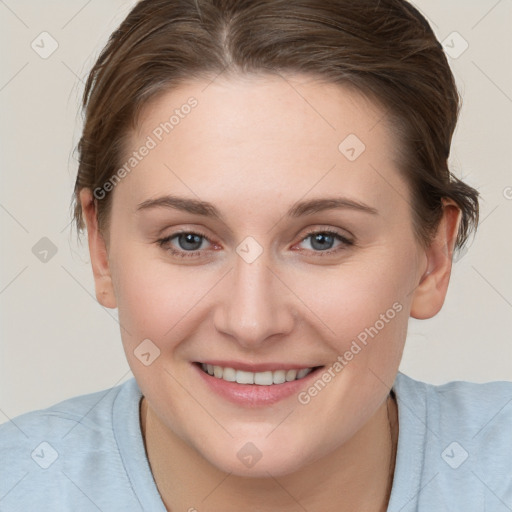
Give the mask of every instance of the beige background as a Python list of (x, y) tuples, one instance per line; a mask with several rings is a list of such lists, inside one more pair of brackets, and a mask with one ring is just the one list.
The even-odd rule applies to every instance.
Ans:
[[(79, 247), (70, 228), (70, 200), (76, 172), (76, 161), (73, 151), (80, 135), (79, 103), (85, 76), (109, 35), (127, 13), (134, 2), (121, 0), (63, 1), (0, 0), (0, 38), (3, 60), (0, 77), (1, 145), (0, 227), (2, 239), (0, 257), (0, 423), (25, 411), (44, 407), (71, 396), (110, 387), (132, 376), (122, 351), (116, 312), (102, 308), (94, 298), (93, 280), (86, 247)], [(452, 162), (454, 171), (482, 193), (482, 223), (471, 248), (454, 265), (451, 285), (443, 311), (430, 321), (412, 321), (401, 370), (415, 378), (439, 384), (452, 380), (512, 380), (512, 189), (510, 123), (512, 111), (511, 35), (512, 3), (508, 0), (415, 0), (415, 4), (429, 18), (440, 40), (447, 40), (454, 55), (469, 45), (461, 55), (450, 59), (465, 102), (453, 147)], [(58, 42), (57, 50), (44, 60), (30, 46), (45, 30)], [(31, 251), (43, 236), (49, 238), (58, 251), (44, 264)]]

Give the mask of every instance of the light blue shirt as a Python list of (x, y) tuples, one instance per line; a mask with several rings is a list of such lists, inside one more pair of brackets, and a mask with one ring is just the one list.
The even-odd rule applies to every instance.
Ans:
[[(123, 384), (101, 392), (75, 397), (43, 410), (24, 414), (0, 426), (0, 512), (22, 511), (123, 512), (141, 511), (166, 512), (151, 473), (140, 429), (139, 408), (141, 393), (135, 380), (131, 379)], [(454, 382), (439, 386), (422, 383), (399, 372), (393, 388), (398, 401), (399, 421), (399, 436), (395, 474), (388, 512), (512, 512), (512, 382), (496, 382), (481, 384)], [(200, 512), (203, 496), (197, 496), (197, 503), (190, 506)]]

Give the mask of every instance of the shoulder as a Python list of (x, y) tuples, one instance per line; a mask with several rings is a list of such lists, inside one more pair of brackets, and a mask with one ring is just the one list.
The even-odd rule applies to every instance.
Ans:
[(4, 496), (0, 504), (10, 511), (9, 504), (20, 506), (25, 510), (36, 510), (43, 496), (50, 508), (57, 505), (86, 511), (91, 505), (89, 496), (97, 492), (97, 504), (104, 499), (106, 493), (98, 492), (98, 485), (107, 485), (107, 480), (121, 489), (126, 497), (130, 494), (129, 485), (125, 482), (123, 464), (119, 453), (113, 421), (113, 413), (116, 408), (128, 408), (137, 398), (138, 389), (133, 378), (123, 384), (101, 391), (74, 397), (45, 408), (20, 415), (0, 425), (0, 496)]
[[(403, 374), (398, 373), (394, 388), (398, 398), (413, 405), (425, 414), (425, 418), (432, 426), (439, 430), (466, 432), (475, 436), (486, 431), (502, 432), (505, 440), (512, 440), (510, 434), (512, 426), (512, 382), (504, 381), (498, 381), (483, 383), (478, 383), (463, 381), (454, 381), (439, 385), (430, 384), (416, 380)], [(510, 428), (503, 430), (506, 425)]]
[(0, 450), (7, 448), (12, 448), (11, 443), (19, 438), (36, 438), (49, 435), (53, 437), (65, 436), (71, 430), (80, 425), (94, 430), (106, 428), (108, 424), (108, 413), (112, 408), (113, 403), (122, 386), (122, 385), (108, 389), (88, 394), (73, 397), (55, 404), (44, 409), (32, 411), (18, 416), (0, 425)]
[(407, 450), (417, 449), (413, 445), (418, 444), (423, 453), (417, 460), (421, 466), (422, 484), (429, 482), (430, 492), (423, 493), (426, 501), (427, 496), (437, 494), (436, 499), (443, 499), (445, 504), (454, 500), (481, 505), (489, 510), (499, 510), (503, 503), (512, 503), (512, 382), (500, 381), (481, 383), (455, 381), (440, 385), (425, 383), (399, 373), (394, 386), (399, 408), (399, 422), (403, 421), (400, 427), (414, 432), (403, 432)]

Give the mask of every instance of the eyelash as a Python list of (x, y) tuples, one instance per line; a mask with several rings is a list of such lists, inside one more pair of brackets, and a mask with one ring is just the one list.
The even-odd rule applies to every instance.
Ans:
[[(189, 234), (199, 236), (211, 243), (213, 242), (203, 233), (199, 231), (178, 231), (164, 238), (157, 240), (157, 244), (165, 250), (169, 252), (173, 255), (181, 258), (192, 257), (200, 257), (202, 253), (202, 250), (191, 251), (177, 250), (172, 247), (165, 247), (169, 242), (176, 237), (183, 234)], [(327, 229), (322, 230), (310, 230), (301, 238), (300, 242), (302, 242), (313, 235), (322, 234), (331, 236), (344, 244), (336, 249), (331, 249), (323, 251), (312, 251), (319, 257), (331, 255), (340, 251), (344, 250), (349, 247), (355, 245), (354, 241), (350, 240), (336, 231)], [(302, 253), (305, 250), (301, 250)]]
[(313, 229), (306, 232), (305, 236), (301, 237), (301, 242), (302, 242), (313, 235), (320, 234), (328, 235), (333, 237), (343, 244), (337, 248), (323, 251), (313, 251), (315, 255), (320, 257), (325, 256), (329, 256), (339, 252), (345, 250), (349, 247), (355, 245), (354, 241), (349, 239), (342, 235), (338, 232), (330, 229), (318, 230)]
[(190, 257), (197, 257), (201, 256), (202, 250), (190, 251), (176, 250), (171, 246), (166, 248), (166, 244), (167, 244), (174, 238), (180, 235), (185, 234), (197, 235), (212, 243), (210, 239), (203, 233), (199, 231), (184, 231), (186, 230), (176, 232), (162, 239), (157, 240), (157, 244), (165, 250), (169, 252), (174, 256), (183, 258)]

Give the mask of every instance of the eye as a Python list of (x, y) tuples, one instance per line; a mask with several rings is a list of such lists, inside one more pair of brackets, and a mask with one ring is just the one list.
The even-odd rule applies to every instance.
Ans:
[[(200, 232), (190, 231), (180, 231), (171, 234), (164, 238), (157, 240), (158, 245), (175, 256), (182, 258), (188, 257), (193, 258), (201, 257), (206, 248), (203, 244), (205, 242), (212, 244), (209, 238), (204, 234)], [(322, 230), (314, 230), (309, 232), (302, 239), (300, 243), (310, 240), (311, 249), (305, 250), (315, 252), (317, 256), (331, 255), (354, 245), (353, 241), (336, 231), (326, 229)], [(333, 246), (337, 242), (339, 243), (334, 249)]]
[[(310, 244), (312, 248), (313, 252), (317, 252), (319, 256), (336, 253), (349, 247), (354, 245), (354, 242), (338, 232), (331, 230), (317, 230), (308, 232), (306, 236), (302, 239), (301, 243), (310, 240)], [(333, 247), (337, 240), (340, 243), (334, 249)]]
[(158, 245), (168, 251), (173, 255), (180, 257), (196, 257), (201, 256), (201, 252), (205, 249), (202, 245), (204, 241), (211, 243), (209, 239), (203, 233), (188, 231), (181, 231), (172, 234), (164, 238), (157, 240)]

